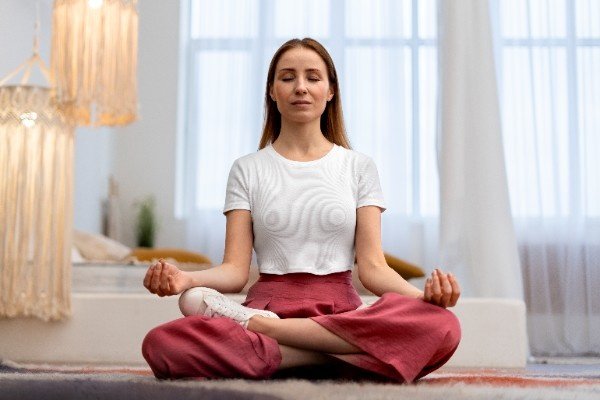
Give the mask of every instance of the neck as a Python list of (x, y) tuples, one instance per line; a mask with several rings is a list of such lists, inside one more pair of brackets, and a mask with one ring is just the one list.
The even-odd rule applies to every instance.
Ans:
[(297, 123), (289, 121), (282, 121), (280, 133), (276, 141), (277, 145), (275, 147), (282, 150), (284, 149), (306, 153), (313, 151), (311, 150), (321, 149), (330, 145), (330, 143), (320, 130), (320, 120), (318, 119), (309, 123)]

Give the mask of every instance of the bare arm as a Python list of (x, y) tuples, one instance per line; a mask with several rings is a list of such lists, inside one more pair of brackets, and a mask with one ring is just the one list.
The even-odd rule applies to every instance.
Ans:
[(161, 296), (165, 296), (178, 294), (192, 287), (200, 286), (209, 287), (224, 293), (240, 292), (247, 283), (252, 253), (253, 237), (251, 213), (247, 210), (232, 210), (227, 212), (226, 239), (224, 257), (222, 264), (203, 271), (181, 271), (176, 266), (162, 261), (154, 264), (149, 268), (144, 280), (144, 285), (150, 292)]
[(388, 292), (394, 292), (423, 300), (442, 307), (450, 307), (455, 305), (460, 295), (460, 288), (458, 282), (452, 274), (446, 274), (439, 270), (435, 270), (425, 284), (424, 292), (408, 282), (387, 265), (381, 245), (381, 210), (375, 206), (365, 206), (357, 209), (357, 216), (355, 242), (355, 248), (360, 282), (369, 290), (379, 296)]
[(423, 292), (409, 283), (387, 265), (382, 248), (381, 239), (381, 212), (379, 208), (375, 206), (365, 206), (357, 209), (355, 243), (355, 249), (359, 275), (359, 279), (366, 288), (378, 296), (388, 292), (394, 292), (417, 298), (423, 296)]
[(209, 287), (221, 292), (228, 293), (241, 291), (248, 281), (250, 264), (252, 256), (253, 236), (251, 214), (249, 210), (232, 210), (227, 212), (226, 239), (224, 257), (222, 264), (207, 270), (190, 272), (192, 279), (192, 283), (191, 287), (200, 286)]

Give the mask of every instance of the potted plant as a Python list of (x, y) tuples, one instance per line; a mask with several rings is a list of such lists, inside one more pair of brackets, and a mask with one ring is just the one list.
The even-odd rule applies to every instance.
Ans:
[(137, 206), (136, 225), (135, 227), (136, 231), (136, 243), (138, 247), (146, 247), (150, 248), (154, 247), (155, 241), (155, 236), (157, 229), (157, 221), (155, 213), (155, 199), (152, 194), (144, 199), (134, 204)]

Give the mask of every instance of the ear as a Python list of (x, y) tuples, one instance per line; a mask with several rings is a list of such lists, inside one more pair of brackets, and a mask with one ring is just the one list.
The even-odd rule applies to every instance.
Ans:
[(276, 102), (275, 98), (273, 94), (273, 90), (272, 85), (269, 89), (269, 95), (274, 102)]
[(328, 102), (333, 98), (334, 94), (334, 87), (330, 82), (328, 90), (327, 102)]

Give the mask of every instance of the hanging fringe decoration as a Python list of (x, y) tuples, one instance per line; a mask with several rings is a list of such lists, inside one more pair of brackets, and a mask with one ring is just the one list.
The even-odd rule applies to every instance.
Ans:
[[(37, 65), (49, 84), (49, 71), (39, 53), (39, 9), (36, 21), (32, 56), (0, 81), (0, 317), (34, 316), (46, 320), (58, 320), (70, 316), (72, 218), (73, 212), (72, 198), (73, 188), (73, 152), (74, 128), (57, 107), (51, 89), (27, 84), (33, 67)], [(3, 86), (20, 72), (24, 72), (19, 85)]]
[(57, 320), (70, 316), (71, 258), (73, 155), (73, 129), (57, 109), (49, 89), (37, 86), (0, 86), (0, 193), (0, 276), (0, 317), (33, 316), (46, 320)]
[(74, 121), (76, 125), (104, 126), (109, 125), (125, 125), (137, 119), (137, 57), (138, 25), (137, 0), (55, 0), (53, 10), (51, 67), (56, 90), (57, 100), (66, 116)]

